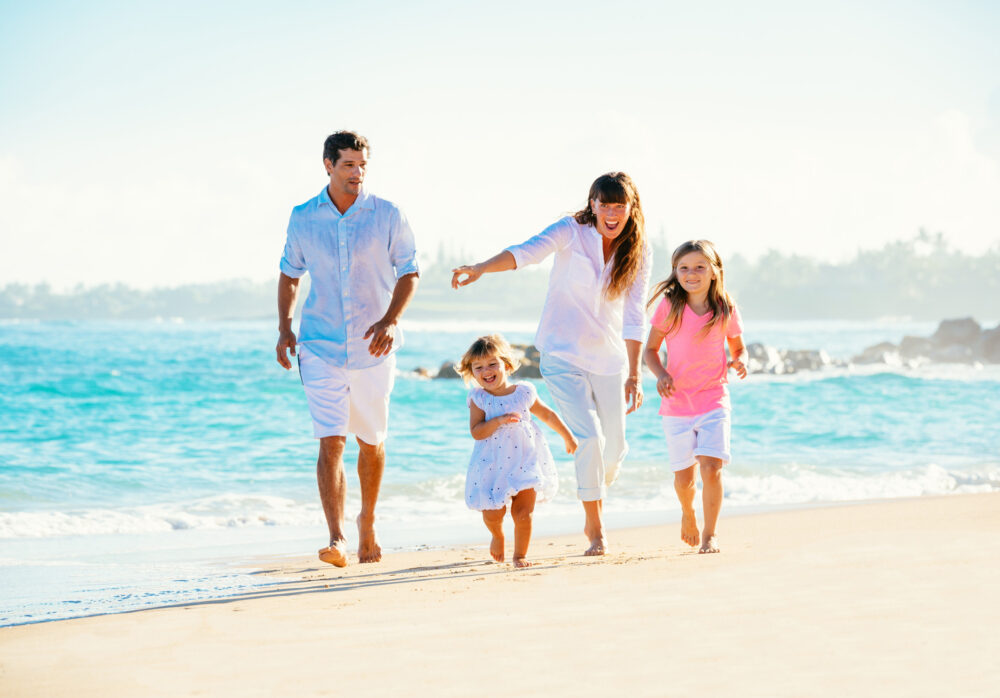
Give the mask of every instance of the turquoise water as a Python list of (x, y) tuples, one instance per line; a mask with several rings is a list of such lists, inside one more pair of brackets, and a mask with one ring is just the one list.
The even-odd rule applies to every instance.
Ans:
[[(283, 371), (274, 360), (274, 322), (201, 324), (144, 322), (0, 323), (0, 587), (0, 625), (124, 610), (213, 597), (258, 584), (253, 575), (226, 562), (264, 554), (309, 552), (323, 542), (325, 528), (315, 489), (315, 443), (297, 373)], [(994, 490), (1000, 488), (1000, 459), (996, 456), (1000, 413), (1000, 367), (934, 366), (917, 369), (840, 369), (783, 377), (754, 376), (732, 386), (734, 463), (727, 469), (727, 509)], [(383, 545), (389, 549), (482, 539), (478, 516), (463, 507), (464, 470), (471, 447), (462, 382), (419, 379), (410, 372), (418, 366), (433, 367), (458, 356), (479, 332), (502, 330), (513, 341), (531, 341), (533, 326), (487, 327), (410, 323), (398, 362), (379, 522)], [(607, 502), (610, 524), (676, 519), (676, 508), (654, 399), (629, 419), (630, 457)], [(878, 341), (934, 332), (932, 324), (780, 323), (748, 327), (747, 339), (787, 348), (822, 348), (843, 359)], [(537, 512), (540, 532), (576, 531), (579, 516), (570, 459), (554, 449), (562, 481), (558, 499)], [(349, 516), (358, 504), (357, 480), (349, 468)]]

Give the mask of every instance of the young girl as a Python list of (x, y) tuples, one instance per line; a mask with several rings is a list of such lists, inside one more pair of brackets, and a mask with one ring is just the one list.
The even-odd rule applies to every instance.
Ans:
[[(662, 297), (654, 313), (644, 354), (645, 362), (657, 379), (657, 390), (662, 397), (660, 408), (671, 467), (675, 475), (675, 488), (682, 508), (681, 539), (693, 547), (701, 543), (700, 553), (718, 553), (716, 526), (723, 498), (721, 469), (730, 459), (730, 403), (727, 386), (726, 341), (733, 359), (728, 363), (742, 380), (746, 375), (746, 350), (742, 337), (742, 321), (735, 304), (725, 289), (723, 264), (713, 244), (706, 239), (684, 242), (673, 253), (671, 275), (656, 287), (649, 304)], [(699, 467), (703, 486), (704, 527), (700, 537), (694, 508), (696, 463)], [(666, 340), (667, 366), (662, 365), (658, 348)]]
[(534, 505), (552, 498), (557, 490), (558, 480), (551, 454), (541, 431), (531, 418), (532, 413), (563, 437), (567, 454), (576, 451), (577, 442), (561, 419), (539, 399), (534, 386), (528, 382), (508, 383), (506, 378), (520, 366), (509, 344), (500, 335), (487, 335), (476, 340), (462, 358), (456, 369), (467, 382), (472, 377), (480, 387), (471, 389), (468, 399), (471, 433), (476, 442), (467, 472), (466, 501), (469, 508), (482, 511), (485, 524), (493, 536), (490, 548), (491, 557), (498, 562), (504, 561), (503, 518), (509, 505), (514, 525), (514, 565), (519, 568), (531, 565), (525, 559), (530, 540)]

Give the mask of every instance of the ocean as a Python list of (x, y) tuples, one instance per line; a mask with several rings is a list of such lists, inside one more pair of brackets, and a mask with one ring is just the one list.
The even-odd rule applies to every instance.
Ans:
[[(315, 486), (316, 443), (296, 371), (283, 371), (274, 360), (275, 322), (0, 322), (0, 626), (181, 604), (224, 596), (266, 584), (255, 571), (270, 556), (312, 554), (325, 543), (326, 529)], [(724, 513), (850, 501), (1000, 490), (1000, 365), (931, 365), (918, 368), (854, 367), (732, 381), (734, 461), (726, 469)], [(384, 551), (488, 541), (478, 513), (464, 508), (464, 473), (472, 446), (462, 381), (420, 379), (413, 370), (456, 359), (479, 333), (501, 331), (514, 342), (531, 342), (534, 324), (404, 322), (405, 345), (399, 353), (378, 525)], [(605, 504), (608, 525), (663, 524), (665, 540), (673, 540), (679, 515), (663, 445), (653, 380), (646, 375), (647, 404), (628, 420), (629, 457)], [(748, 323), (745, 339), (790, 349), (825, 349), (832, 357), (849, 358), (871, 344), (934, 333), (934, 323), (886, 322)], [(559, 496), (536, 510), (535, 535), (576, 532), (583, 523), (570, 460), (549, 433), (561, 480)], [(354, 446), (347, 454), (349, 520), (359, 508)], [(536, 381), (541, 398), (548, 398), (543, 382)]]

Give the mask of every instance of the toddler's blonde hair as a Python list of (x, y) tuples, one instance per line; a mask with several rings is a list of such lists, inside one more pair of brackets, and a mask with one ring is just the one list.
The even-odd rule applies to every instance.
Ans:
[(478, 337), (464, 354), (455, 369), (467, 384), (473, 379), (471, 365), (473, 361), (491, 356), (495, 356), (503, 362), (509, 374), (513, 373), (520, 365), (520, 361), (510, 344), (498, 333)]

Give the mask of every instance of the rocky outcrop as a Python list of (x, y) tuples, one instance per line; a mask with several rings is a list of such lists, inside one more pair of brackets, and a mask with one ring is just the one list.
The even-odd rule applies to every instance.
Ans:
[(890, 365), (915, 365), (928, 362), (943, 363), (1000, 363), (1000, 326), (989, 330), (983, 330), (977, 321), (972, 318), (944, 319), (930, 338), (905, 336), (898, 346), (885, 342), (866, 348), (862, 353), (852, 358), (852, 363), (864, 364), (879, 363)]

